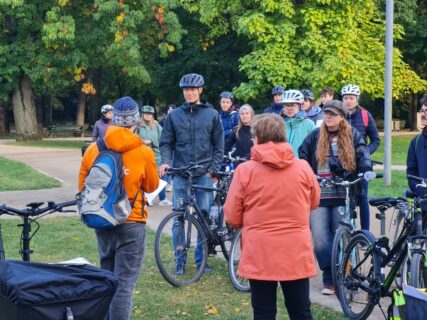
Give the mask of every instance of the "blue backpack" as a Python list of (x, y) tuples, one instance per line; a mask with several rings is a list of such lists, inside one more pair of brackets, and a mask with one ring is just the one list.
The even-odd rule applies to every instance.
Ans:
[(122, 157), (121, 153), (115, 151), (107, 148), (103, 140), (99, 139), (97, 143), (99, 154), (95, 160), (86, 178), (84, 187), (81, 192), (77, 195), (77, 204), (79, 212), (83, 221), (88, 227), (98, 229), (109, 229), (126, 222), (132, 210), (126, 191), (123, 185), (123, 170)]

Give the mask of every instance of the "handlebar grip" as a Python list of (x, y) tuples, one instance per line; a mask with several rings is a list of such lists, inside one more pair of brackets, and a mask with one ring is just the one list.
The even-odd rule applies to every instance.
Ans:
[(377, 173), (376, 176), (377, 180), (379, 178), (383, 178), (383, 174), (381, 173)]
[(383, 162), (375, 160), (372, 160), (371, 158), (371, 163), (377, 165), (383, 165)]
[(60, 203), (56, 203), (57, 206), (61, 208), (66, 207), (73, 206), (77, 204), (77, 200), (70, 200), (72, 201), (68, 201)]

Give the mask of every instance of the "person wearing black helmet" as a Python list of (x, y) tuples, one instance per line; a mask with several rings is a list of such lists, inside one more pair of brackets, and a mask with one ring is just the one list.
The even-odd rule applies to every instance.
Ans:
[(221, 110), (220, 114), (221, 120), (223, 126), (224, 134), (224, 141), (226, 141), (230, 135), (233, 129), (238, 125), (239, 117), (238, 112), (233, 109), (233, 105), (234, 97), (232, 93), (228, 91), (225, 91), (220, 94), (220, 102)]
[(301, 92), (304, 96), (304, 102), (301, 106), (301, 110), (304, 112), (303, 114), (306, 119), (310, 119), (311, 120), (315, 123), (316, 127), (320, 127), (323, 121), (323, 115), (322, 108), (319, 107), (314, 105), (314, 95), (311, 90), (307, 89), (302, 89)]
[[(210, 104), (201, 99), (204, 83), (202, 75), (192, 73), (183, 76), (179, 84), (183, 91), (185, 103), (171, 112), (166, 118), (160, 140), (161, 161), (160, 176), (164, 175), (170, 166), (180, 167), (210, 158), (210, 161), (201, 163), (199, 168), (194, 171), (193, 184), (212, 187), (212, 174), (220, 169), (222, 163), (224, 148), (224, 142), (223, 129), (218, 111)], [(173, 176), (173, 207), (178, 208), (178, 200), (187, 197), (187, 179), (177, 176)], [(197, 190), (196, 195), (196, 201), (201, 210), (207, 215), (212, 202), (212, 192)], [(175, 254), (175, 275), (184, 275), (186, 265), (190, 265), (189, 261), (192, 257)], [(197, 267), (199, 267), (203, 257), (202, 246), (197, 246), (194, 259)], [(175, 246), (179, 242), (177, 233), (180, 221), (175, 221), (172, 231)], [(205, 272), (211, 271), (210, 267), (206, 265)]]
[(281, 103), (282, 96), (286, 89), (282, 86), (278, 85), (272, 89), (273, 101), (270, 106), (264, 109), (263, 113), (272, 113), (280, 115), (282, 111), (283, 107), (283, 103)]

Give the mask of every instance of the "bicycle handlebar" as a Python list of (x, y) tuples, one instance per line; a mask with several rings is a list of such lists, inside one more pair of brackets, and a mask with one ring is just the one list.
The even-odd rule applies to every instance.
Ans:
[(201, 165), (209, 162), (213, 159), (209, 158), (208, 158), (197, 162), (192, 162), (186, 166), (175, 168), (169, 167), (166, 172), (170, 175), (176, 174), (188, 171), (197, 169), (202, 167)]
[[(28, 207), (24, 209), (20, 209), (9, 207), (4, 204), (0, 205), (0, 214), (8, 214), (17, 215), (23, 217), (38, 216), (49, 211), (54, 212), (61, 212), (63, 208), (71, 206), (76, 205), (77, 201), (76, 200), (66, 201), (67, 202), (58, 203), (51, 201), (48, 202), (46, 207), (42, 208), (38, 207), (32, 207), (31, 204), (27, 205)], [(42, 204), (44, 203), (40, 203), (40, 205)]]
[(363, 175), (361, 172), (356, 179), (352, 181), (345, 180), (341, 179), (333, 178), (321, 178), (317, 176), (317, 179), (321, 187), (323, 187), (327, 185), (327, 184), (331, 184), (335, 186), (350, 186), (355, 184), (359, 182), (363, 179)]

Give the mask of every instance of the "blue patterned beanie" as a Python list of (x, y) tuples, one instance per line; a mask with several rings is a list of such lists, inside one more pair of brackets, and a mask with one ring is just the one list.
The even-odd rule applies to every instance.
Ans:
[(140, 122), (139, 108), (137, 103), (130, 97), (126, 96), (121, 98), (116, 101), (113, 107), (113, 111), (112, 124), (116, 126), (125, 127), (130, 127)]

